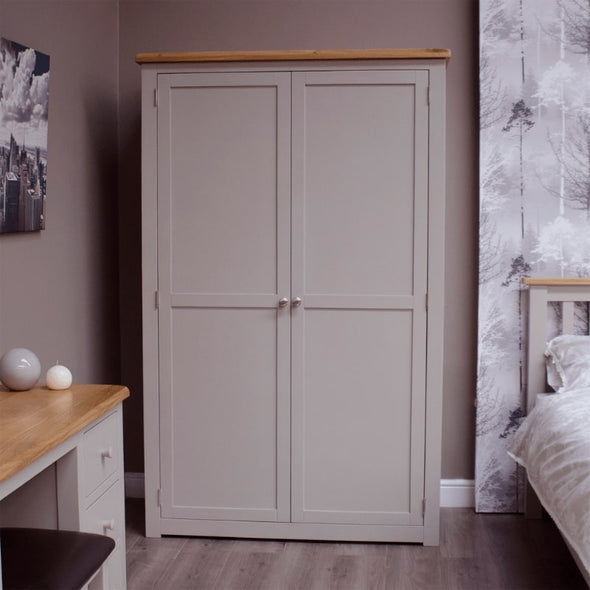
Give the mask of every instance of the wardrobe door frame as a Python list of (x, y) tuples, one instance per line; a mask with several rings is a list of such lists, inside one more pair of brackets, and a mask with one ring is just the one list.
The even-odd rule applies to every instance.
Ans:
[(142, 206), (141, 210), (142, 222), (142, 282), (143, 348), (144, 462), (145, 530), (147, 537), (161, 537), (162, 527), (159, 503), (160, 475), (159, 377), (158, 350), (158, 318), (157, 295), (158, 282), (157, 221), (157, 108), (156, 100), (157, 75), (162, 65), (155, 64), (142, 66), (142, 88), (141, 92), (142, 112), (142, 150), (141, 154), (142, 172)]

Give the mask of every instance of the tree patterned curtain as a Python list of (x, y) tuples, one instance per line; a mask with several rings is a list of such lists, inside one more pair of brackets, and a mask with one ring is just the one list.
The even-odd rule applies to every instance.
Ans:
[(524, 276), (590, 277), (590, 0), (480, 0), (480, 202), (477, 417), (476, 424), (476, 510), (483, 512), (514, 512), (523, 510), (524, 475), (505, 451), (524, 414), (526, 309), (522, 280)]

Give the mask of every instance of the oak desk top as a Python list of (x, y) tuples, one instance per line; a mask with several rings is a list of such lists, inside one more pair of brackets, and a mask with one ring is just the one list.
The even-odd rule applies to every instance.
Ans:
[(0, 482), (4, 481), (78, 432), (103, 414), (117, 405), (129, 396), (129, 388), (118, 385), (101, 385), (77, 384), (66, 390), (56, 391), (41, 387), (21, 392), (0, 391)]

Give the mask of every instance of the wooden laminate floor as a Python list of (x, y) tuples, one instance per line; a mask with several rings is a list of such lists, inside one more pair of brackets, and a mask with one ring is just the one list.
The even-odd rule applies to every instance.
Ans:
[(574, 590), (587, 588), (558, 532), (550, 520), (534, 521), (526, 520), (520, 515), (477, 515), (471, 509), (443, 509), (441, 516), (441, 542), (439, 547), (424, 547), (418, 545), (273, 541), (172, 537), (150, 539), (144, 538), (143, 500), (127, 500), (127, 564), (128, 590), (250, 590), (429, 590)]

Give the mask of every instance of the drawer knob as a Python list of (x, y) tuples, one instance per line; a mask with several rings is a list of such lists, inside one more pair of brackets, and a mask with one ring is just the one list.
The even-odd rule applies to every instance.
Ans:
[(104, 531), (114, 530), (115, 526), (115, 521), (114, 519), (110, 519), (102, 522), (102, 526)]
[(105, 459), (108, 458), (113, 458), (114, 454), (113, 451), (113, 447), (108, 447), (108, 448), (101, 451), (101, 458)]

